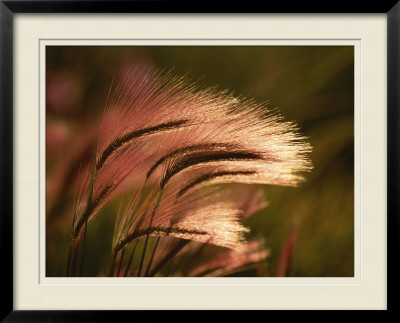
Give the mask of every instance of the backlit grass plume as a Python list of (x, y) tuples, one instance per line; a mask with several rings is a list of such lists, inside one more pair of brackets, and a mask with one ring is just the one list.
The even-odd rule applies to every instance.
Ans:
[[(136, 241), (143, 240), (142, 252), (136, 272), (138, 276), (149, 274), (157, 246), (162, 235), (233, 249), (229, 259), (240, 259), (246, 244), (245, 234), (250, 230), (242, 225), (242, 220), (266, 205), (262, 193), (253, 186), (242, 184), (265, 184), (294, 186), (303, 180), (301, 173), (310, 170), (311, 164), (307, 157), (311, 149), (304, 137), (298, 134), (296, 126), (268, 109), (265, 103), (259, 103), (247, 98), (235, 96), (227, 91), (220, 91), (216, 88), (202, 88), (185, 77), (174, 76), (171, 72), (154, 72), (137, 69), (128, 74), (123, 81), (110, 92), (100, 129), (97, 147), (91, 168), (86, 171), (75, 205), (67, 275), (79, 275), (82, 261), (87, 227), (106, 205), (122, 192), (131, 192), (131, 197), (121, 204), (116, 224), (112, 249), (112, 275), (118, 259), (121, 267), (124, 262), (124, 251)], [(158, 237), (152, 254), (145, 272), (143, 267), (150, 238)], [(265, 253), (260, 253), (258, 259), (265, 258)]]

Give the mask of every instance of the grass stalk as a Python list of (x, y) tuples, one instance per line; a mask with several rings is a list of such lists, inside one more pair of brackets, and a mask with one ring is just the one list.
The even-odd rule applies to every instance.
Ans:
[(158, 236), (155, 244), (153, 250), (152, 254), (150, 259), (146, 270), (144, 276), (148, 276), (148, 274), (152, 264), (156, 250), (160, 240), (160, 236)]
[(150, 228), (152, 227), (152, 223), (155, 213), (163, 192), (163, 189), (160, 189), (152, 214), (150, 219), (149, 228), (149, 232), (147, 233), (143, 249), (137, 277), (140, 277), (142, 269), (146, 251), (147, 246), (150, 233)]
[(181, 249), (189, 243), (189, 240), (181, 240), (179, 244), (168, 253), (157, 265), (150, 273), (149, 276), (152, 277), (156, 275), (166, 263), (172, 259)]
[[(82, 245), (79, 262), (79, 276), (83, 275), (82, 274), (83, 266), (84, 253), (86, 238), (88, 219), (87, 217), (85, 220), (83, 236)], [(93, 191), (96, 169), (96, 165), (94, 162), (93, 166), (92, 171), (88, 197), (87, 202), (87, 207), (88, 209), (92, 209)]]
[(123, 259), (125, 250), (125, 248), (124, 248), (121, 253), (119, 264), (116, 277), (119, 277), (121, 268), (122, 266)]
[(138, 240), (135, 245), (130, 256), (129, 260), (124, 273), (124, 277), (126, 277), (129, 271), (129, 269), (132, 263), (134, 254), (135, 252), (135, 250), (139, 242), (139, 240)]
[(85, 223), (83, 235), (82, 245), (80, 254), (79, 265), (79, 276), (82, 276), (83, 266), (84, 255), (85, 247), (86, 238), (87, 226), (87, 221), (86, 219)]
[(78, 268), (80, 249), (81, 245), (82, 235), (80, 235), (77, 240), (76, 245), (75, 243), (74, 253), (72, 258), (71, 271), (71, 276), (72, 276), (76, 277), (78, 273)]

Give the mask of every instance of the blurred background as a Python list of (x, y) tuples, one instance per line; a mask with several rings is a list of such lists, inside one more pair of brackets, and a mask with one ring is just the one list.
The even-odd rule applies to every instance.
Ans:
[[(270, 252), (264, 271), (265, 276), (319, 277), (348, 277), (354, 275), (354, 49), (349, 46), (190, 46), (123, 46), (119, 47), (75, 46), (47, 46), (46, 54), (46, 276), (64, 276), (73, 214), (73, 198), (76, 187), (75, 182), (81, 168), (93, 155), (97, 141), (97, 130), (103, 111), (112, 80), (117, 80), (138, 64), (159, 69), (173, 69), (176, 74), (188, 74), (190, 78), (206, 86), (219, 85), (221, 90), (228, 89), (237, 94), (244, 95), (260, 101), (269, 101), (269, 108), (277, 108), (287, 121), (296, 121), (301, 133), (308, 137), (313, 149), (310, 157), (314, 165), (312, 172), (304, 174), (307, 180), (298, 187), (265, 186), (264, 190), (269, 206), (246, 220), (245, 225), (251, 228), (249, 238), (256, 237), (265, 238), (265, 246)], [(112, 205), (105, 210), (105, 215), (97, 218), (89, 227), (86, 254), (90, 261), (85, 262), (85, 276), (97, 276), (99, 268), (109, 265), (115, 216)], [(249, 276), (255, 273), (247, 272), (240, 275)]]

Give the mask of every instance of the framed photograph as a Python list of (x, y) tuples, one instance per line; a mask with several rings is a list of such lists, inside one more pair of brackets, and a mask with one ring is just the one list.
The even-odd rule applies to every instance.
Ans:
[(395, 311), (392, 294), (398, 285), (398, 145), (400, 4), (392, 3), (360, 12), (346, 7), (347, 13), (320, 13), (318, 8), (300, 8), (298, 13), (282, 13), (285, 8), (267, 9), (195, 9), (197, 2), (145, 2), (1, 1), (1, 202), (1, 264), (7, 297), (1, 312), (5, 321), (138, 321), (171, 319), (175, 311), (194, 310), (202, 317), (209, 310), (366, 310)]

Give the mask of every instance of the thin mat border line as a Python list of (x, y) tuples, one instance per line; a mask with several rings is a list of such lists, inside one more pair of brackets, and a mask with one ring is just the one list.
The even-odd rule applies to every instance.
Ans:
[[(174, 38), (168, 39), (149, 38), (145, 39), (134, 38), (130, 39), (108, 39), (110, 38), (98, 39), (62, 38), (38, 38), (38, 45), (39, 49), (38, 66), (39, 95), (38, 102), (39, 126), (38, 132), (39, 152), (39, 170), (38, 189), (39, 211), (38, 224), (39, 228), (38, 245), (38, 253), (39, 257), (38, 266), (38, 285), (104, 285), (108, 286), (133, 285), (137, 284), (135, 277), (125, 279), (119, 283), (79, 283), (80, 278), (76, 278), (77, 282), (66, 283), (49, 283), (43, 282), (43, 280), (66, 279), (65, 277), (46, 277), (45, 272), (45, 268), (41, 269), (42, 261), (45, 267), (45, 259), (41, 261), (43, 252), (45, 255), (45, 249), (41, 248), (41, 240), (45, 248), (46, 241), (45, 237), (41, 237), (41, 201), (40, 197), (41, 191), (41, 164), (45, 164), (45, 160), (41, 163), (42, 156), (41, 151), (41, 126), (40, 122), (41, 106), (41, 99), (42, 95), (41, 90), (41, 48), (53, 45), (45, 43), (48, 41), (78, 41), (87, 41), (91, 42), (104, 41), (114, 42), (117, 41), (169, 41), (171, 40), (180, 42), (185, 41), (223, 41), (227, 42), (232, 41), (248, 42), (255, 41), (275, 41), (279, 42), (290, 41), (308, 41), (309, 43), (303, 46), (318, 46), (318, 44), (309, 44), (320, 41), (329, 42), (340, 41), (352, 43), (348, 45), (334, 44), (335, 45), (324, 44), (319, 46), (353, 46), (354, 54), (354, 63), (356, 63), (356, 51), (358, 48), (359, 64), (360, 69), (359, 87), (359, 98), (360, 102), (359, 107), (359, 146), (358, 148), (360, 160), (362, 153), (362, 127), (361, 123), (362, 113), (362, 88), (361, 84), (362, 74), (361, 68), (362, 64), (362, 39), (358, 38), (344, 39), (333, 39), (329, 38), (323, 39), (306, 38), (302, 39), (287, 39), (257, 38), (246, 39), (244, 38), (225, 38), (215, 39), (211, 38), (193, 39)], [(187, 283), (181, 282), (175, 283), (165, 283), (153, 281), (162, 279), (169, 279), (166, 277), (155, 277), (151, 280), (155, 283), (150, 283), (142, 282), (148, 279), (140, 278), (141, 283), (138, 285), (183, 285), (196, 286), (203, 285), (207, 286), (222, 285), (262, 285), (285, 286), (289, 285), (304, 286), (309, 286), (349, 285), (356, 286), (362, 284), (362, 225), (362, 164), (360, 161), (358, 173), (360, 189), (360, 196), (358, 197), (359, 217), (359, 239), (360, 243), (359, 250), (359, 273), (358, 282), (352, 283), (290, 283), (285, 284), (281, 283), (246, 282), (206, 283)], [(310, 279), (314, 279), (318, 280), (325, 279), (358, 279), (355, 275), (352, 277), (292, 277), (291, 280)], [(355, 94), (356, 84), (356, 64), (354, 64), (354, 103), (353, 113), (356, 118), (356, 98)], [(276, 46), (265, 44), (246, 44), (241, 45), (219, 45), (217, 46), (252, 46), (256, 47), (265, 46)], [(267, 280), (276, 279), (276, 277), (245, 277), (244, 279), (258, 279)], [(164, 46), (186, 46), (190, 47), (199, 46), (207, 47), (208, 45), (199, 45), (192, 44), (182, 45), (169, 44)], [(354, 212), (354, 246), (356, 246), (356, 213)], [(126, 44), (116, 45), (116, 47), (136, 46), (139, 47), (145, 45)], [(105, 280), (104, 278), (92, 277), (85, 277), (84, 280), (99, 279)], [(75, 44), (57, 44), (56, 46), (75, 46)], [(356, 120), (354, 120), (354, 138), (356, 138)], [(233, 277), (228, 280), (243, 280), (242, 277)], [(177, 277), (172, 279), (186, 280), (190, 278), (183, 277)], [(279, 45), (280, 46), (302, 46), (297, 44)], [(356, 144), (354, 150), (354, 171), (355, 168)], [(91, 45), (86, 44), (83, 46), (112, 46), (110, 45)], [(356, 210), (356, 199), (354, 193), (354, 211)], [(354, 255), (353, 264), (356, 269), (356, 256)], [(46, 63), (46, 52), (44, 51), (44, 60)], [(44, 139), (46, 135), (46, 129), (44, 129)], [(356, 177), (356, 172), (354, 172), (354, 182)], [(44, 83), (47, 78), (43, 75)], [(156, 44), (148, 46), (161, 46)], [(45, 274), (41, 277), (42, 270)], [(115, 278), (107, 279), (106, 280), (115, 280)], [(209, 45), (211, 48), (217, 45)]]

